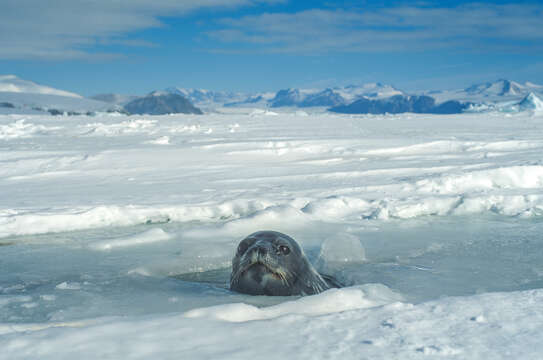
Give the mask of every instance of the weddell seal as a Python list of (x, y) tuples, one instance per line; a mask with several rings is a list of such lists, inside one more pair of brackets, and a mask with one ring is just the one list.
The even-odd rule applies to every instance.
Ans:
[(301, 248), (294, 239), (282, 233), (273, 231), (259, 231), (248, 236), (240, 242), (232, 262), (232, 270), (230, 282), (230, 289), (237, 292), (255, 295), (287, 296), (294, 295), (310, 295), (319, 293), (333, 287), (341, 287), (332, 278), (320, 275), (308, 261)]

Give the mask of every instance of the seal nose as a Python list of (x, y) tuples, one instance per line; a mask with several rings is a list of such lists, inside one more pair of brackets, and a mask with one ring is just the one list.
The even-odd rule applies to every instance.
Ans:
[(268, 249), (264, 247), (258, 247), (257, 250), (257, 254), (262, 257), (267, 255), (268, 251)]
[(248, 252), (252, 258), (254, 262), (258, 261), (262, 261), (268, 257), (272, 250), (270, 246), (265, 242), (258, 242), (252, 246)]

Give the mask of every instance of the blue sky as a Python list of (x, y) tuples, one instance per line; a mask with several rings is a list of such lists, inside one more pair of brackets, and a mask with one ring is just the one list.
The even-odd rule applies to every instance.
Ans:
[(543, 84), (543, 4), (539, 1), (509, 1), (478, 2), (456, 1), (306, 1), (280, 0), (100, 0), (88, 1), (66, 0), (4, 0), (0, 17), (0, 74), (14, 74), (25, 79), (86, 95), (108, 92), (140, 94), (173, 86), (242, 91), (271, 91), (291, 87), (321, 87), (372, 82), (389, 83), (405, 90), (461, 88), (474, 83), (504, 78)]

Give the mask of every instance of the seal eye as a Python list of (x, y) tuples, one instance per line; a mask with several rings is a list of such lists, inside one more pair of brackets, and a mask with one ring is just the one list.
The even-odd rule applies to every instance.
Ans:
[(248, 246), (249, 245), (245, 242), (241, 242), (238, 247), (237, 252), (238, 250), (238, 254), (242, 254), (247, 250)]
[(290, 248), (284, 245), (280, 245), (282, 246), (279, 246), (279, 251), (284, 255), (288, 255), (290, 252)]

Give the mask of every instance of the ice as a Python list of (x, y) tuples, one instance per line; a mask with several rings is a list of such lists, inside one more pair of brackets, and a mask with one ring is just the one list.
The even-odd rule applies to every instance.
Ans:
[[(33, 115), (0, 115), (0, 359), (115, 358), (241, 358), (326, 358), (359, 359), (361, 354), (371, 359), (468, 358), (538, 358), (541, 353), (543, 266), (543, 192), (543, 121), (529, 113), (494, 113), (450, 115), (344, 115), (282, 109), (274, 115), (248, 108), (203, 115), (60, 117)], [(346, 286), (304, 298), (248, 296), (228, 290), (232, 256), (240, 239), (257, 230), (282, 231), (297, 240), (316, 269)]]
[(276, 112), (275, 112), (267, 110), (258, 109), (254, 109), (250, 114), (250, 116), (275, 116), (280, 115)]
[(21, 138), (26, 138), (34, 136), (41, 133), (45, 133), (56, 130), (60, 129), (60, 127), (49, 127), (41, 125), (36, 125), (32, 123), (26, 123), (25, 119), (21, 119), (14, 122), (3, 125), (0, 124), (0, 140), (14, 139)]
[(151, 144), (162, 145), (169, 145), (170, 143), (170, 137), (168, 136), (162, 136), (158, 138), (153, 140), (149, 140), (147, 143)]
[(241, 322), (271, 319), (287, 315), (299, 315), (314, 316), (380, 306), (386, 304), (398, 301), (403, 300), (402, 296), (393, 292), (385, 286), (378, 284), (367, 284), (362, 286), (355, 286), (343, 289), (332, 289), (316, 296), (305, 297), (295, 301), (286, 302), (277, 305), (261, 308), (245, 304), (234, 304), (196, 309), (186, 312), (184, 316), (190, 318), (206, 317), (231, 322)]
[[(263, 315), (258, 310), (247, 305), (235, 304), (204, 310), (210, 317), (189, 317), (181, 314), (150, 317), (104, 318), (91, 321), (61, 322), (50, 323), (46, 326), (39, 324), (16, 325), (10, 328), (0, 329), (5, 335), (0, 340), (4, 357), (12, 359), (24, 359), (38, 356), (42, 358), (78, 358), (82, 359), (111, 358), (141, 359), (151, 356), (162, 358), (207, 358), (234, 357), (238, 359), (252, 359), (256, 358), (285, 359), (295, 354), (297, 358), (312, 358), (316, 357), (358, 359), (363, 354), (374, 359), (388, 359), (393, 356), (405, 359), (417, 359), (430, 357), (483, 359), (508, 357), (510, 352), (523, 359), (536, 358), (543, 349), (538, 337), (542, 330), (542, 291), (527, 291), (513, 294), (497, 293), (465, 298), (450, 298), (418, 305), (412, 305), (395, 302), (385, 305), (345, 310), (317, 315), (310, 310), (297, 315), (296, 310), (303, 303), (283, 304), (282, 311), (272, 307), (280, 316), (254, 321), (254, 315)], [(345, 298), (324, 294), (304, 299), (310, 303), (319, 299), (322, 307), (334, 308), (337, 303), (346, 303), (354, 289), (346, 289), (333, 295), (345, 294)]]
[(351, 265), (355, 265), (363, 263), (367, 261), (364, 249), (359, 238), (353, 235), (345, 233), (341, 233), (333, 237), (327, 239), (322, 243), (316, 264), (317, 264), (317, 269), (323, 273), (332, 273), (337, 271), (347, 264)]
[(539, 188), (543, 186), (543, 166), (535, 165), (530, 166), (516, 166), (469, 172), (456, 175), (446, 175), (437, 180), (429, 179), (422, 180), (416, 183), (420, 191), (425, 192), (446, 194), (455, 193), (470, 193), (497, 188), (501, 189), (534, 188)]
[[(181, 206), (149, 207), (129, 205), (123, 206), (100, 206), (88, 209), (79, 209), (59, 210), (51, 209), (46, 212), (35, 213), (31, 212), (19, 212), (12, 209), (6, 209), (7, 215), (0, 218), (1, 225), (0, 238), (12, 235), (24, 235), (79, 230), (107, 226), (125, 226), (141, 224), (164, 223), (172, 221), (186, 222), (195, 221), (210, 221), (228, 218), (232, 219), (250, 215), (264, 223), (269, 219), (276, 219), (282, 215), (271, 209), (267, 201), (234, 201), (222, 203), (209, 206)], [(239, 223), (231, 222), (226, 225), (231, 228), (241, 226), (243, 230), (247, 228), (240, 225), (246, 220), (240, 219)], [(258, 211), (266, 209), (266, 213), (258, 213)]]
[(155, 228), (144, 232), (128, 237), (117, 238), (109, 240), (100, 241), (89, 244), (90, 248), (97, 250), (108, 250), (125, 247), (142, 245), (162, 241), (168, 240), (173, 237), (159, 228)]
[(65, 290), (79, 290), (81, 289), (81, 285), (79, 283), (75, 282), (68, 283), (66, 281), (59, 284), (55, 287), (56, 289)]
[(157, 122), (156, 120), (140, 119), (132, 119), (134, 120), (129, 120), (118, 123), (109, 124), (99, 123), (92, 123), (84, 125), (84, 135), (93, 135), (114, 136), (126, 134), (141, 133), (154, 133), (154, 128)]

